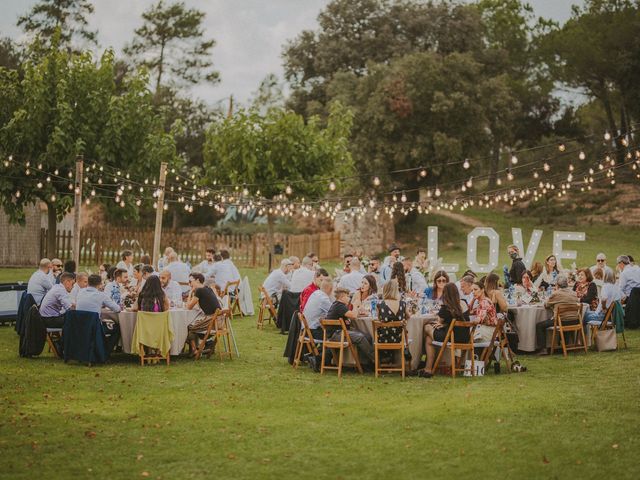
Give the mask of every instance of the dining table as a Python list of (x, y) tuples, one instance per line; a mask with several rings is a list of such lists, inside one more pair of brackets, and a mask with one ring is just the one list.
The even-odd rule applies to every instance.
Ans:
[[(188, 336), (188, 326), (193, 323), (199, 312), (197, 309), (192, 310), (182, 309), (170, 309), (169, 315), (174, 336), (171, 344), (170, 355), (176, 356), (181, 354)], [(119, 324), (121, 337), (123, 353), (134, 354), (138, 352), (131, 352), (131, 342), (135, 328), (137, 317), (137, 311), (132, 311), (124, 310), (118, 313), (108, 310), (103, 310), (101, 314), (101, 319), (110, 319)]]

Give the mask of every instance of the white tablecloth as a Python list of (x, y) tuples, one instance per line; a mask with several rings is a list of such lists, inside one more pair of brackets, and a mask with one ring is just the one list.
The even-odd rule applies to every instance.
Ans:
[[(188, 327), (195, 319), (198, 313), (197, 310), (176, 309), (169, 311), (174, 333), (174, 338), (171, 344), (170, 354), (175, 356), (181, 353), (188, 335)], [(119, 323), (122, 340), (122, 345), (124, 353), (131, 353), (131, 341), (135, 327), (137, 316), (137, 312), (124, 311), (119, 313), (107, 311), (102, 311), (102, 318), (109, 318)]]
[[(509, 311), (514, 313), (514, 320), (513, 324), (518, 335), (518, 350), (528, 352), (532, 352), (536, 350), (536, 325), (548, 319), (552, 318), (553, 312), (541, 305), (530, 306), (509, 307)], [(550, 346), (551, 335), (547, 335), (547, 346)], [(583, 316), (588, 305), (584, 304), (583, 309)], [(587, 334), (587, 343), (590, 343), (590, 336)]]

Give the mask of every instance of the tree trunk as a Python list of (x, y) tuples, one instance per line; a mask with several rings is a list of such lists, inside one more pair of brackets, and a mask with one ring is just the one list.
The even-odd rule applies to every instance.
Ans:
[(490, 162), (490, 173), (488, 183), (488, 188), (493, 188), (496, 186), (497, 178), (497, 174), (499, 169), (500, 161), (500, 156), (501, 146), (500, 142), (496, 139), (494, 139), (493, 152)]
[(57, 216), (55, 206), (51, 204), (47, 203), (47, 229), (46, 250), (46, 254), (49, 259), (55, 258), (56, 254), (56, 245), (57, 223)]
[(159, 93), (163, 71), (164, 57), (165, 41), (163, 38), (161, 42), (160, 58), (158, 64), (158, 74), (156, 84), (156, 88), (155, 95), (157, 96)]
[(267, 213), (267, 239), (268, 257), (269, 263), (268, 268), (270, 273), (272, 265), (270, 261), (274, 253), (274, 233), (273, 229), (274, 223), (274, 218), (272, 213)]

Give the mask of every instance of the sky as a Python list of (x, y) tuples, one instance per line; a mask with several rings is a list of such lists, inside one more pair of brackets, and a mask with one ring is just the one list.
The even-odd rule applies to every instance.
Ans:
[[(230, 95), (243, 104), (247, 102), (266, 75), (274, 73), (282, 80), (283, 74), (281, 53), (283, 45), (289, 40), (294, 39), (303, 29), (315, 29), (317, 15), (330, 0), (184, 0), (189, 7), (196, 8), (206, 13), (204, 24), (206, 38), (214, 38), (217, 43), (212, 52), (215, 69), (220, 72), (221, 82), (215, 85), (195, 87), (193, 93), (209, 104), (227, 102)], [(90, 21), (90, 28), (98, 30), (100, 47), (113, 47), (118, 53), (133, 36), (133, 32), (141, 23), (141, 13), (156, 0), (94, 0), (95, 11)], [(0, 36), (7, 36), (19, 40), (24, 38), (20, 29), (15, 25), (18, 16), (29, 10), (36, 0), (0, 0)], [(569, 17), (572, 3), (583, 3), (579, 0), (529, 0), (537, 15), (563, 23)]]

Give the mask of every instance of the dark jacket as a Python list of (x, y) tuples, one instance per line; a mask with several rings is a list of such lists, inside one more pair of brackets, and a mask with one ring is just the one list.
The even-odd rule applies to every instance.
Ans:
[(511, 268), (509, 272), (509, 277), (511, 284), (517, 284), (522, 285), (522, 276), (526, 271), (526, 267), (524, 263), (521, 258), (517, 258), (513, 260)]
[(21, 357), (28, 357), (40, 355), (43, 351), (46, 340), (46, 328), (42, 319), (39, 313), (37, 305), (33, 304), (27, 312), (25, 318), (20, 336), (19, 353)]

